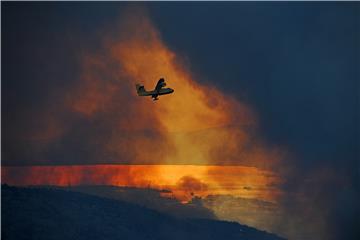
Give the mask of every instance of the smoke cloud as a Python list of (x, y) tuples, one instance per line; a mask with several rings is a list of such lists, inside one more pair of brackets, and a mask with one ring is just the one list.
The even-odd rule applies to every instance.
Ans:
[[(33, 124), (27, 125), (27, 131), (20, 131), (16, 134), (10, 134), (21, 139), (28, 165), (39, 164), (46, 165), (77, 164), (185, 164), (208, 165), (244, 165), (270, 168), (282, 159), (284, 154), (283, 149), (268, 148), (257, 134), (257, 122), (255, 113), (246, 105), (232, 97), (221, 92), (212, 86), (198, 83), (189, 69), (189, 64), (166, 46), (144, 8), (131, 6), (127, 10), (123, 10), (117, 23), (102, 32), (102, 41), (97, 49), (88, 49), (79, 53), (80, 68), (78, 75), (67, 88), (60, 88), (52, 93), (56, 96), (37, 113), (30, 113), (34, 118)], [(144, 84), (147, 89), (153, 89), (159, 77), (164, 77), (168, 85), (176, 90), (174, 94), (161, 97), (156, 103), (145, 97), (137, 97), (135, 89), (135, 83)], [(11, 161), (12, 154), (7, 150), (4, 165), (16, 165), (16, 161)]]

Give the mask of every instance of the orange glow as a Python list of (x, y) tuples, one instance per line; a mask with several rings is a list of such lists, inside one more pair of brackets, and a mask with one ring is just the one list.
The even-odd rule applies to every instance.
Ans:
[(106, 185), (136, 187), (162, 189), (167, 189), (173, 192), (168, 196), (173, 196), (182, 201), (189, 201), (193, 195), (204, 197), (208, 195), (227, 194), (249, 198), (265, 199), (269, 201), (276, 201), (276, 198), (280, 192), (272, 187), (280, 184), (280, 179), (271, 172), (257, 169), (253, 167), (233, 166), (204, 166), (182, 165), (89, 165), (87, 166), (43, 166), (21, 167), (2, 167), (2, 182), (12, 185), (53, 185), (57, 186), (94, 185)]

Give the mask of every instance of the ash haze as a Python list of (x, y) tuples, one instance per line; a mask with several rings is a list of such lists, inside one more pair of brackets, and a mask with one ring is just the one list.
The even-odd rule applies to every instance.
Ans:
[[(14, 185), (52, 185), (82, 184), (142, 187), (169, 188), (180, 202), (193, 202), (196, 196), (217, 218), (241, 222), (292, 239), (358, 239), (360, 170), (359, 161), (359, 102), (360, 6), (357, 2), (335, 3), (280, 3), (240, 2), (214, 3), (129, 3), (123, 2), (93, 3), (18, 3), (2, 2), (2, 182)], [(149, 99), (136, 97), (135, 82), (152, 87), (161, 76), (176, 92), (155, 102)]]

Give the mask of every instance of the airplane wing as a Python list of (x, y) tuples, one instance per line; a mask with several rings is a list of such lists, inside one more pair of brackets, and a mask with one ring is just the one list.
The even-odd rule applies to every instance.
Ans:
[(155, 90), (159, 91), (162, 87), (166, 86), (166, 84), (164, 78), (160, 78), (157, 83), (155, 89)]

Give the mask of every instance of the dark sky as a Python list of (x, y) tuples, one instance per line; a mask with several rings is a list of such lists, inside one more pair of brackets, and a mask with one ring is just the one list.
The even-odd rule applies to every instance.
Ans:
[[(330, 163), (338, 167), (357, 169), (359, 142), (359, 37), (359, 3), (259, 3), (239, 2), (233, 3), (146, 3), (151, 18), (161, 33), (164, 41), (173, 50), (190, 59), (191, 68), (199, 82), (213, 84), (223, 91), (251, 105), (259, 115), (261, 132), (265, 140), (270, 144), (286, 146), (299, 159), (298, 164), (305, 167)], [(3, 146), (2, 159), (4, 165), (20, 165), (31, 156), (30, 144), (17, 136), (39, 122), (29, 122), (29, 115), (59, 98), (58, 93), (67, 89), (79, 73), (79, 58), (86, 49), (96, 48), (101, 40), (102, 32), (110, 28), (126, 3), (2, 3), (2, 142)], [(85, 157), (92, 154), (77, 152), (77, 157)]]
[(197, 3), (193, 4), (162, 4), (151, 6), (154, 18), (166, 40), (173, 48), (188, 55), (191, 60), (194, 71), (204, 76), (203, 81), (210, 81), (221, 89), (249, 102), (259, 112), (262, 130), (268, 141), (288, 145), (298, 153), (302, 154), (305, 161), (333, 161), (356, 158), (359, 143), (357, 139), (359, 132), (359, 53), (360, 49), (359, 28), (360, 20), (358, 4), (324, 3), (246, 3), (208, 4)]

